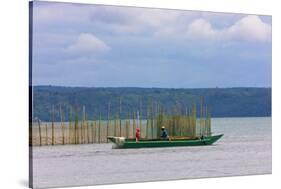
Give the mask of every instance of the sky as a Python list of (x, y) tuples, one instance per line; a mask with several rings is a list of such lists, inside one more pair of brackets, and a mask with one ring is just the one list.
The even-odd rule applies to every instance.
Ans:
[(81, 4), (33, 1), (32, 81), (33, 85), (79, 86), (94, 87), (144, 87), (175, 88), (202, 88), (225, 87), (271, 87), (272, 61), (271, 16), (207, 12), (128, 7)]

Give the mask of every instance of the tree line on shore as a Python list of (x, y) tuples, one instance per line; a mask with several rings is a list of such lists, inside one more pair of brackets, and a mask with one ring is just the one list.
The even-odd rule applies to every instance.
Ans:
[[(155, 88), (97, 88), (75, 87), (36, 86), (33, 89), (33, 117), (37, 117), (41, 120), (46, 121), (52, 120), (50, 115), (54, 105), (55, 112), (54, 115), (54, 121), (60, 121), (59, 111), (60, 107), (64, 112), (68, 112), (71, 107), (81, 111), (83, 105), (87, 111), (88, 118), (92, 118), (101, 116), (101, 120), (106, 120), (109, 106), (111, 115), (119, 114), (120, 118), (125, 119), (130, 112), (141, 112), (141, 117), (146, 120), (150, 107), (156, 108), (160, 105), (165, 110), (165, 114), (172, 115), (174, 106), (180, 107), (183, 115), (189, 108), (195, 104), (196, 108), (200, 109), (200, 97), (204, 96), (204, 101), (212, 111), (212, 117), (222, 117), (271, 116), (271, 88), (218, 88), (196, 89), (177, 89)], [(69, 114), (65, 114), (65, 119), (69, 119)], [(120, 113), (120, 102), (122, 108)], [(197, 112), (198, 117), (201, 112)], [(79, 114), (80, 118), (83, 115)]]

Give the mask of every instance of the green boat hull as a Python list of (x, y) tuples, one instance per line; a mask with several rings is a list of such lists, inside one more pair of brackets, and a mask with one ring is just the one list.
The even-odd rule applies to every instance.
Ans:
[(202, 139), (198, 139), (174, 140), (163, 140), (159, 139), (149, 140), (141, 140), (137, 142), (134, 140), (130, 139), (126, 139), (122, 137), (107, 137), (110, 141), (114, 143), (116, 148), (144, 148), (163, 147), (171, 147), (190, 146), (210, 145), (211, 145), (221, 138), (224, 134), (219, 134), (221, 135), (207, 136)]

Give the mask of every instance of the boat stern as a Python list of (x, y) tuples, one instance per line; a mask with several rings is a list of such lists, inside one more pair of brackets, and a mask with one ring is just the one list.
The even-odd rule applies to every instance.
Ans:
[(107, 139), (114, 143), (116, 143), (116, 139), (115, 138), (117, 137), (111, 136), (107, 136)]
[(115, 148), (122, 148), (124, 144), (126, 139), (124, 138), (126, 137), (119, 137), (109, 136), (106, 138), (115, 144), (114, 147)]

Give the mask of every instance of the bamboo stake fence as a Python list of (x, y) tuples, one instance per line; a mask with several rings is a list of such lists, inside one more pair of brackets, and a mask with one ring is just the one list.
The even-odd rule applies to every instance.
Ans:
[[(69, 112), (69, 119), (67, 122), (63, 120), (65, 114), (60, 104), (58, 112), (60, 117), (60, 122), (55, 122), (55, 109), (53, 104), (50, 114), (51, 114), (51, 122), (42, 122), (39, 120), (32, 122), (31, 126), (30, 142), (32, 146), (54, 145), (77, 144), (83, 144), (104, 143), (108, 142), (107, 136), (122, 136), (128, 138), (135, 138), (135, 131), (137, 127), (141, 129), (141, 137), (145, 139), (154, 139), (159, 138), (161, 127), (165, 126), (169, 136), (175, 137), (186, 136), (190, 137), (209, 136), (211, 135), (211, 119), (210, 108), (203, 105), (203, 97), (200, 101), (200, 118), (197, 119), (196, 103), (191, 106), (193, 107), (185, 107), (183, 110), (177, 103), (172, 111), (172, 114), (167, 113), (163, 107), (158, 103), (150, 103), (147, 109), (147, 115), (143, 116), (142, 113), (142, 103), (140, 99), (139, 110), (125, 113), (127, 118), (123, 119), (122, 118), (125, 114), (122, 110), (122, 100), (120, 96), (119, 103), (119, 110), (117, 114), (112, 114), (111, 109), (111, 103), (107, 103), (107, 118), (102, 121), (101, 111), (99, 112), (99, 116), (96, 116), (91, 119), (87, 119), (85, 106), (82, 107), (82, 115), (80, 120), (79, 117), (79, 110), (70, 107)], [(46, 127), (42, 130), (42, 125)], [(198, 119), (199, 125), (197, 122)]]

